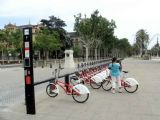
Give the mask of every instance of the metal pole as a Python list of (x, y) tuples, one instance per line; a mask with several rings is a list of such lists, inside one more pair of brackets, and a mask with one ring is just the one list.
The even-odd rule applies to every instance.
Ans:
[(33, 74), (34, 76), (33, 69), (33, 59), (32, 42), (32, 28), (30, 27), (28, 28), (24, 28), (23, 31), (23, 37), (24, 41), (23, 45), (24, 47), (23, 51), (24, 65), (24, 71), (25, 75), (24, 73), (25, 83), (25, 94), (26, 106), (26, 110), (27, 114), (36, 114), (35, 105), (35, 101), (34, 84), (34, 78)]
[[(65, 83), (68, 84), (69, 84), (69, 75), (68, 73), (65, 77)], [(67, 92), (69, 89), (67, 85), (66, 88)]]

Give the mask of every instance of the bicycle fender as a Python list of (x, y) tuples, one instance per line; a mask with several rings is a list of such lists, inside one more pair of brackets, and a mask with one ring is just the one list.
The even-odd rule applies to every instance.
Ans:
[(77, 90), (80, 94), (86, 94), (90, 93), (89, 89), (85, 86), (81, 84), (76, 84), (78, 85), (73, 86), (73, 89)]
[(54, 85), (53, 84), (57, 87), (55, 87), (55, 89), (51, 91), (59, 94), (59, 89), (58, 85), (56, 85), (53, 83), (50, 83), (50, 85)]
[(110, 74), (110, 70), (108, 69), (106, 69), (106, 72), (107, 78)]
[(105, 79), (107, 77), (101, 73), (95, 75), (98, 76), (103, 79)]
[(133, 78), (126, 78), (124, 81), (131, 86), (134, 86), (139, 84), (137, 80)]
[(99, 73), (103, 75), (106, 77), (107, 77), (107, 72), (106, 71), (102, 71), (102, 72)]
[(95, 82), (98, 83), (103, 82), (103, 79), (101, 77), (95, 75), (95, 77), (94, 75), (91, 79)]

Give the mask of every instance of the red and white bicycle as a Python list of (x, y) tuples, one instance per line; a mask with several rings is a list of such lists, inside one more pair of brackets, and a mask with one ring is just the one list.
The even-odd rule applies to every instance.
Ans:
[[(81, 84), (74, 85), (68, 84), (61, 80), (58, 80), (58, 78), (56, 74), (57, 74), (57, 69), (55, 69), (55, 78), (56, 78), (54, 82), (51, 82), (48, 86), (47, 84), (46, 91), (47, 95), (51, 97), (56, 97), (59, 93), (59, 87), (60, 87), (65, 91), (67, 95), (72, 95), (73, 99), (77, 102), (79, 103), (83, 103), (87, 101), (89, 97), (90, 92), (87, 87)], [(59, 73), (58, 71), (58, 75), (59, 77)]]
[[(121, 86), (129, 93), (133, 93), (137, 91), (139, 86), (139, 84), (137, 80), (133, 78), (127, 78), (127, 75), (128, 71), (123, 71), (122, 73), (121, 82)], [(107, 78), (104, 82), (103, 80), (102, 87), (103, 89), (107, 91), (111, 90), (112, 86), (111, 85), (111, 79), (112, 81), (111, 76), (109, 76), (108, 79)]]
[(88, 84), (94, 89), (99, 89), (101, 87), (102, 83), (100, 82), (96, 82), (94, 78), (96, 78), (94, 76), (99, 73), (103, 71), (101, 70), (104, 70), (103, 66), (102, 68), (100, 67), (94, 67), (96, 68), (91, 68), (83, 70), (79, 72), (76, 72), (75, 75), (77, 76), (72, 76), (70, 79), (70, 83), (74, 85), (79, 83)]

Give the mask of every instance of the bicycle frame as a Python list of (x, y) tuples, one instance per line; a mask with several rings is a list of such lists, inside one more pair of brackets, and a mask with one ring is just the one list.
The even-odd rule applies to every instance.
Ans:
[[(87, 87), (81, 84), (73, 85), (72, 85), (68, 83), (63, 82), (65, 81), (58, 80), (59, 72), (61, 71), (58, 71), (58, 76), (57, 73), (57, 69), (55, 69), (55, 81), (51, 81), (49, 84), (48, 86), (47, 84), (46, 91), (47, 95), (51, 97), (56, 97), (59, 93), (59, 89), (58, 85), (59, 86), (64, 90), (67, 95), (71, 95), (75, 101), (79, 103), (83, 103), (87, 101), (88, 100), (90, 91), (89, 91)], [(84, 97), (81, 97), (82, 96)]]
[(94, 81), (90, 78), (104, 70), (104, 68), (93, 68), (95, 69), (91, 69), (82, 71), (81, 72), (79, 76), (79, 78), (82, 78), (83, 79), (85, 83), (89, 84), (91, 84), (89, 83)]
[[(140, 84), (133, 78), (126, 78), (126, 73), (123, 73), (123, 75), (120, 79), (122, 88), (123, 87), (129, 87)], [(111, 80), (111, 76), (108, 77), (111, 83), (112, 78)]]
[(72, 90), (74, 90), (78, 96), (79, 95), (81, 94), (76, 90), (74, 89), (72, 85), (66, 83), (60, 80), (56, 80), (55, 84), (58, 84), (66, 93), (67, 94), (72, 94)]

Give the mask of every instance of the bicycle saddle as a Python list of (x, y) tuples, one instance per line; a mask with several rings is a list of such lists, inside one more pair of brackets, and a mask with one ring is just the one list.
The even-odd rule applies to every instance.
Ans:
[(128, 73), (128, 71), (123, 71), (124, 73)]

